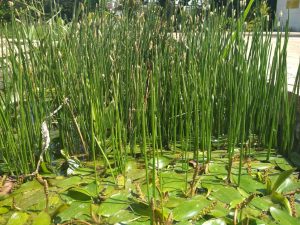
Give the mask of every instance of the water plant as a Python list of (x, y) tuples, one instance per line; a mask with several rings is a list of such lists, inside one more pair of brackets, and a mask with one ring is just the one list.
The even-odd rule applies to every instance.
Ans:
[[(15, 206), (23, 210), (41, 210), (41, 202), (27, 203), (20, 195), (21, 191), (27, 192), (30, 185), (45, 195), (46, 215), (40, 215), (59, 223), (74, 219), (113, 224), (126, 221), (139, 223), (166, 224), (191, 220), (196, 223), (211, 219), (222, 218), (227, 223), (235, 224), (258, 217), (265, 222), (276, 221), (286, 213), (274, 203), (275, 208), (270, 211), (269, 198), (278, 198), (278, 188), (282, 181), (271, 184), (267, 174), (263, 180), (261, 167), (270, 169), (269, 174), (277, 174), (280, 170), (274, 166), (274, 150), (287, 157), (292, 153), (294, 125), (300, 73), (298, 72), (292, 98), (288, 97), (286, 63), (286, 51), (288, 40), (288, 30), (276, 32), (276, 43), (272, 49), (271, 40), (274, 32), (264, 30), (268, 22), (265, 16), (252, 26), (253, 33), (247, 33), (246, 20), (255, 0), (251, 0), (237, 19), (227, 7), (221, 8), (206, 5), (199, 14), (196, 8), (189, 13), (180, 12), (167, 18), (159, 6), (154, 5), (144, 8), (135, 5), (135, 10), (124, 7), (121, 16), (105, 10), (103, 0), (92, 13), (83, 3), (75, 10), (73, 20), (67, 23), (60, 18), (60, 10), (53, 5), (53, 16), (49, 19), (39, 4), (29, 7), (27, 13), (19, 14), (17, 10), (12, 15), (12, 22), (4, 25), (0, 32), (0, 72), (3, 82), (0, 99), (0, 172), (14, 178), (21, 176), (33, 181), (23, 184), (13, 195), (18, 199)], [(286, 197), (282, 194), (285, 205), (291, 215), (297, 214)], [(61, 175), (74, 175), (61, 181), (50, 176), (54, 173)], [(8, 207), (12, 199), (7, 194), (1, 206)], [(40, 184), (31, 176), (35, 169), (37, 174), (41, 174)], [(257, 211), (261, 208), (272, 215), (258, 216)], [(59, 189), (61, 200), (57, 200), (55, 188)], [(18, 213), (18, 217), (28, 220), (28, 215)], [(117, 221), (113, 214), (118, 212), (122, 220)], [(287, 170), (285, 178), (292, 176), (293, 171)], [(235, 212), (233, 218), (229, 215), (232, 208)], [(104, 207), (113, 207), (111, 213)], [(46, 139), (49, 130), (50, 144)], [(296, 186), (299, 182), (291, 178)], [(80, 205), (82, 212), (76, 210)], [(177, 26), (180, 20), (180, 31)]]

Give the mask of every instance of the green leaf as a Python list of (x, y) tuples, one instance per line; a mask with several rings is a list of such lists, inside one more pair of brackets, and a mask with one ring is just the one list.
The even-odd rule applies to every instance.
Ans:
[(281, 173), (274, 184), (272, 188), (272, 192), (278, 191), (277, 190), (283, 182), (285, 182), (290, 175), (296, 170), (294, 169), (290, 169), (292, 170), (288, 170)]
[(271, 196), (272, 201), (276, 203), (280, 203), (282, 205), (287, 209), (289, 214), (292, 215), (292, 210), (289, 202), (288, 199), (281, 194), (276, 192), (273, 192)]
[(5, 214), (10, 211), (9, 210), (9, 209), (5, 207), (0, 207), (0, 215)]
[(60, 223), (66, 221), (73, 219), (86, 220), (90, 219), (90, 211), (91, 205), (90, 203), (80, 202), (73, 202), (70, 206), (70, 207), (65, 210), (57, 215), (58, 218)]
[(8, 219), (7, 225), (22, 225), (26, 223), (29, 217), (30, 216), (26, 213), (20, 212), (16, 212), (14, 213), (13, 213), (9, 220)]
[[(155, 160), (155, 166), (157, 169), (161, 169), (165, 167), (170, 163), (170, 159), (166, 158), (168, 157), (158, 156), (160, 157), (156, 157)], [(152, 157), (149, 161), (149, 165), (152, 169), (153, 167), (153, 159)]]
[(211, 196), (213, 199), (221, 201), (225, 203), (230, 204), (230, 202), (236, 199), (241, 199), (242, 197), (238, 190), (232, 187), (226, 187), (226, 186), (221, 188), (215, 192), (212, 193)]
[(290, 165), (290, 164), (285, 158), (281, 157), (281, 159), (279, 156), (277, 159), (276, 157), (274, 161), (277, 166), (281, 169), (287, 171), (285, 170), (290, 170), (294, 168)]
[(202, 225), (226, 225), (226, 221), (222, 219), (212, 219), (210, 220), (209, 220), (203, 223)]
[(264, 197), (254, 197), (254, 199), (250, 202), (250, 206), (251, 205), (261, 210), (266, 211), (274, 204), (271, 200), (270, 196), (266, 196)]
[(107, 199), (102, 203), (100, 205), (96, 213), (102, 216), (109, 217), (115, 214), (121, 210), (124, 209), (128, 208), (130, 203), (131, 203), (128, 199), (128, 198), (127, 194), (121, 192), (114, 195), (113, 195)]
[(51, 223), (51, 218), (49, 214), (43, 211), (39, 213), (38, 216), (33, 219), (32, 225), (50, 225)]
[(290, 225), (295, 224), (295, 225), (300, 223), (300, 220), (295, 218), (291, 216), (287, 213), (279, 209), (274, 207), (270, 207), (270, 212), (272, 216), (279, 224), (286, 225)]
[(113, 215), (110, 216), (108, 220), (109, 224), (126, 224), (133, 220), (137, 219), (138, 217), (134, 214), (127, 210), (121, 210), (119, 211)]
[(173, 210), (173, 216), (176, 221), (181, 221), (190, 219), (195, 216), (199, 214), (201, 211), (203, 209), (209, 205), (210, 203), (209, 199), (208, 201), (204, 196), (199, 195), (191, 199), (184, 202)]

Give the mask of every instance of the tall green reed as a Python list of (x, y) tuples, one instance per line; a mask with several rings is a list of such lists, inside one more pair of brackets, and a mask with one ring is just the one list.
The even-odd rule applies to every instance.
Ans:
[[(240, 156), (239, 169), (240, 175), (244, 156), (250, 153), (247, 143), (251, 142), (251, 137), (256, 135), (261, 145), (270, 150), (277, 147), (283, 154), (288, 154), (292, 146), (295, 111), (295, 98), (288, 98), (286, 75), (286, 46), (288, 39), (288, 31), (284, 35), (278, 31), (274, 54), (271, 54), (271, 41), (272, 33), (264, 30), (266, 21), (256, 25), (251, 33), (246, 33), (246, 13), (252, 6), (247, 7), (241, 18), (236, 19), (227, 14), (228, 9), (203, 9), (201, 14), (182, 12), (167, 19), (162, 18), (159, 7), (153, 6), (131, 13), (125, 8), (121, 17), (100, 9), (90, 13), (82, 4), (79, 10), (74, 12), (75, 18), (69, 23), (63, 23), (58, 12), (49, 20), (39, 14), (34, 19), (25, 14), (24, 18), (16, 18), (1, 31), (0, 37), (6, 39), (9, 55), (1, 58), (6, 60), (6, 67), (1, 67), (1, 73), (4, 79), (4, 88), (1, 92), (0, 146), (1, 152), (1, 165), (7, 165), (6, 173), (31, 173), (35, 167), (36, 159), (41, 148), (40, 124), (45, 116), (60, 104), (61, 100), (68, 96), (70, 109), (65, 108), (54, 118), (50, 127), (51, 131), (59, 131), (60, 148), (67, 150), (71, 154), (84, 154), (86, 159), (97, 160), (99, 156), (104, 158), (114, 176), (118, 174), (125, 175), (125, 165), (129, 155), (136, 157), (140, 155), (144, 158), (148, 190), (148, 198), (151, 194), (149, 187), (152, 179), (152, 194), (155, 198), (155, 177), (160, 176), (155, 166), (164, 149), (174, 152), (181, 148), (183, 168), (188, 162), (190, 150), (198, 163), (209, 163), (212, 159), (212, 140), (226, 137), (228, 153), (228, 181), (236, 153)], [(50, 147), (47, 157), (48, 162), (54, 160), (55, 147)], [(176, 16), (180, 16), (181, 30), (175, 32)], [(82, 139), (87, 146), (87, 155)], [(281, 126), (283, 133), (278, 132)], [(151, 163), (152, 169), (148, 171)]]

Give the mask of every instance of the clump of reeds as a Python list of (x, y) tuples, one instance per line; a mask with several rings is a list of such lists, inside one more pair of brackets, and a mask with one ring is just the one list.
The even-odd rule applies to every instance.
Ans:
[[(153, 167), (151, 173), (154, 188), (159, 171), (155, 166), (162, 149), (175, 150), (177, 145), (181, 145), (183, 160), (188, 163), (187, 151), (194, 151), (194, 160), (208, 162), (212, 159), (212, 139), (226, 138), (228, 153), (228, 182), (230, 177), (235, 148), (239, 147), (240, 173), (242, 162), (248, 151), (246, 145), (253, 136), (257, 137), (258, 144), (270, 150), (279, 146), (282, 153), (289, 154), (293, 141), (293, 130), (295, 114), (295, 98), (288, 99), (286, 63), (286, 49), (288, 38), (288, 32), (277, 32), (277, 41), (272, 55), (271, 42), (272, 32), (264, 31), (268, 21), (264, 17), (254, 26), (251, 34), (245, 33), (247, 16), (254, 1), (250, 1), (239, 17), (228, 14), (228, 8), (203, 8), (201, 12), (181, 13), (169, 18), (163, 17), (159, 7), (152, 6), (130, 15), (125, 7), (122, 16), (114, 15), (99, 8), (92, 15), (82, 4), (71, 22), (63, 24), (58, 12), (49, 20), (44, 19), (41, 12), (35, 17), (15, 15), (11, 24), (5, 25), (0, 34), (0, 38), (9, 39), (9, 56), (5, 58), (7, 67), (1, 69), (4, 85), (0, 101), (0, 136), (1, 161), (7, 164), (9, 173), (31, 173), (37, 164), (36, 155), (50, 143), (46, 137), (51, 136), (51, 130), (58, 130), (61, 143), (61, 147), (73, 154), (86, 151), (92, 160), (102, 156), (110, 167), (107, 155), (113, 158), (117, 170), (109, 169), (113, 175), (124, 174), (127, 156), (141, 154), (145, 161), (148, 185), (150, 174), (148, 163), (151, 156)], [(45, 117), (58, 105), (65, 95), (69, 97), (68, 109), (59, 111), (55, 118), (57, 123), (51, 125), (43, 123)], [(299, 72), (295, 85), (295, 94), (299, 87)], [(17, 101), (11, 102), (11, 96), (19, 96)], [(173, 25), (180, 20), (180, 30)], [(46, 154), (46, 159), (50, 161), (49, 150)], [(39, 132), (42, 123), (44, 132)], [(203, 158), (199, 160), (200, 150)]]

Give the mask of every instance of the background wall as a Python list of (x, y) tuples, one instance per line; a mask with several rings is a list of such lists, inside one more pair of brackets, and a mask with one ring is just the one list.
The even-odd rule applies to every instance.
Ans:
[[(276, 12), (277, 18), (279, 18), (282, 23), (285, 23), (288, 17), (288, 11), (289, 13), (290, 18), (289, 22), (289, 26), (292, 32), (293, 31), (299, 31), (300, 33), (300, 1), (294, 0), (295, 1), (286, 0), (277, 0), (277, 8)], [(295, 8), (287, 9), (287, 2), (289, 1), (289, 3), (295, 7), (295, 4), (297, 8)], [(282, 17), (280, 18), (280, 12), (282, 12)], [(298, 8), (297, 6), (298, 4)]]

